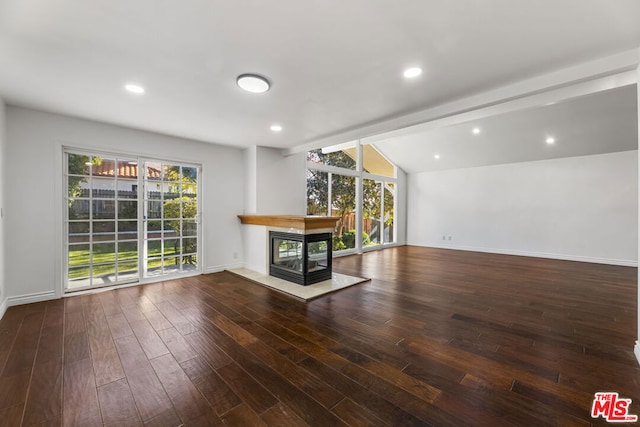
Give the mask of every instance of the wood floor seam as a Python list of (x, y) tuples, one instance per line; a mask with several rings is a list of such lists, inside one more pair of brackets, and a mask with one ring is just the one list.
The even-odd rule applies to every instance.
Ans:
[(432, 425), (442, 426), (583, 425), (597, 424), (590, 413), (595, 391), (612, 390), (631, 400), (630, 413), (640, 415), (640, 368), (633, 352), (637, 326), (637, 268), (404, 246), (334, 259), (334, 271), (373, 279), (306, 303), (224, 272), (105, 291), (9, 308), (0, 323), (0, 427), (35, 424), (108, 426), (153, 424), (165, 426), (236, 425), (387, 425), (391, 426)]

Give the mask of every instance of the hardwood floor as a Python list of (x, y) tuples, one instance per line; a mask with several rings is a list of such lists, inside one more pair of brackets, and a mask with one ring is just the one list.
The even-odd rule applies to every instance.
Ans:
[(0, 425), (156, 426), (203, 425), (269, 426), (353, 426), (572, 425), (605, 425), (604, 419), (591, 420), (590, 411), (595, 391), (615, 391), (633, 400), (630, 413), (640, 415), (640, 369), (632, 351), (637, 334), (637, 272), (635, 268), (413, 247), (403, 247), (334, 259), (334, 270), (374, 279), (305, 304), (225, 272), (10, 308), (0, 322)]

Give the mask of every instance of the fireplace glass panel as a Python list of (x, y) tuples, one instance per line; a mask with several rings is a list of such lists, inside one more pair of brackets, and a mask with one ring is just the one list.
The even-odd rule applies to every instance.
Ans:
[(328, 255), (327, 246), (328, 242), (326, 241), (309, 242), (307, 243), (308, 247), (308, 272), (323, 270), (328, 269)]
[(285, 268), (302, 273), (303, 271), (303, 242), (280, 238), (274, 238), (272, 241), (273, 264), (280, 267)]

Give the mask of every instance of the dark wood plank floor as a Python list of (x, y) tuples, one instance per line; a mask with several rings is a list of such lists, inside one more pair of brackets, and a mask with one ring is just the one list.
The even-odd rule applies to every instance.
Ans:
[(238, 426), (339, 426), (576, 425), (605, 424), (589, 417), (595, 391), (616, 391), (633, 402), (630, 413), (640, 414), (640, 370), (632, 352), (637, 330), (637, 270), (633, 268), (412, 247), (402, 247), (334, 260), (335, 271), (369, 277), (373, 280), (305, 304), (225, 272), (10, 308), (0, 322), (0, 425), (173, 426), (233, 425)]

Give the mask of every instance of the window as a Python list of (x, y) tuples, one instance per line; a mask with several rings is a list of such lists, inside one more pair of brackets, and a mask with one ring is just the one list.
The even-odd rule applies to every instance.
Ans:
[(356, 154), (356, 143), (349, 143), (310, 151), (307, 154), (307, 158), (308, 162), (327, 165), (355, 171), (357, 167)]
[[(356, 250), (395, 242), (394, 223), (395, 201), (396, 167), (372, 145), (362, 145), (357, 141), (307, 152), (307, 215), (326, 215), (340, 217), (333, 238), (333, 251)], [(358, 202), (361, 197), (362, 203)]]
[(394, 243), (394, 216), (395, 194), (395, 183), (370, 179), (364, 179), (363, 184), (363, 203), (362, 216), (363, 220), (362, 247), (369, 247), (389, 243)]
[(198, 167), (193, 165), (176, 165), (122, 156), (66, 151), (64, 157), (66, 164), (65, 226), (66, 272), (65, 289), (68, 291), (135, 282), (148, 277), (194, 271), (198, 271), (198, 237), (199, 233), (198, 214)]

